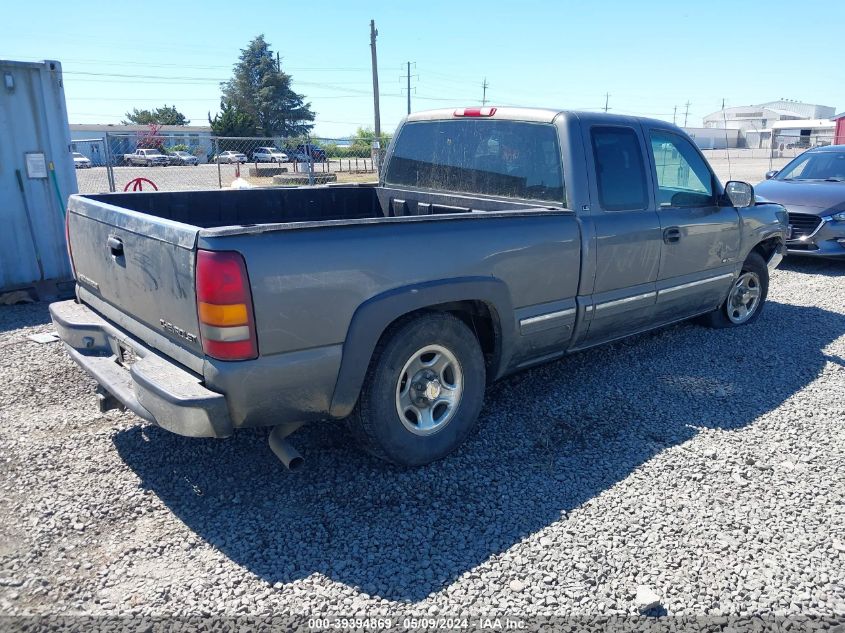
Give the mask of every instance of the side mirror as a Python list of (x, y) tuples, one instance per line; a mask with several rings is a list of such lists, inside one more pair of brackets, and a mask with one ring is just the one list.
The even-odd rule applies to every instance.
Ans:
[(778, 170), (773, 170), (765, 173), (765, 179), (767, 180), (771, 179), (776, 176), (779, 172)]
[(725, 193), (729, 199), (732, 206), (739, 208), (746, 208), (754, 205), (754, 191), (752, 185), (741, 181), (729, 181), (725, 187)]

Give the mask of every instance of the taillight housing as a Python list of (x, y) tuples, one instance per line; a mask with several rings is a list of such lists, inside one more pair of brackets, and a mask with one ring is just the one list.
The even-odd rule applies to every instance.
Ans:
[(214, 251), (198, 250), (196, 268), (196, 287), (197, 309), (202, 347), (205, 354), (216, 359), (230, 361), (255, 359), (258, 355), (258, 348), (251, 292), (246, 265), (242, 255), (234, 251)]

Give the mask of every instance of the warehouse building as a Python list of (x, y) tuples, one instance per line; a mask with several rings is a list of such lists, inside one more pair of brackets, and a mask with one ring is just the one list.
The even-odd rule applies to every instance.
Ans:
[(725, 108), (704, 116), (703, 125), (707, 129), (737, 130), (739, 135), (738, 147), (759, 148), (768, 148), (779, 145), (781, 136), (797, 136), (799, 140), (788, 142), (808, 146), (822, 143), (821, 137), (832, 136), (834, 124), (831, 119), (835, 114), (834, 107), (782, 99), (751, 106), (741, 106)]

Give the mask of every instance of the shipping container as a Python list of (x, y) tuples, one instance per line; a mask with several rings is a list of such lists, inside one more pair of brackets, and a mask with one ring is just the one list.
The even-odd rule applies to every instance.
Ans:
[(66, 248), (64, 228), (64, 212), (69, 194), (76, 193), (77, 184), (70, 148), (70, 136), (60, 62), (55, 61), (27, 62), (0, 60), (0, 291), (34, 285), (38, 282), (68, 280), (72, 274)]

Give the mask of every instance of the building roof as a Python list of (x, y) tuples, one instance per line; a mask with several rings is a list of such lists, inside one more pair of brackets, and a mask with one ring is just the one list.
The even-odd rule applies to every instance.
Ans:
[(829, 119), (803, 119), (801, 120), (789, 120), (773, 122), (770, 127), (773, 129), (832, 129), (835, 127), (833, 121)]
[[(143, 125), (103, 124), (72, 124), (69, 126), (71, 131), (88, 131), (125, 133), (126, 132), (149, 132), (149, 125)], [(172, 133), (181, 133), (185, 134), (194, 133), (211, 133), (211, 126), (197, 126), (163, 125), (159, 127), (159, 132)]]
[(833, 117), (832, 116), (832, 120), (838, 120), (844, 118), (845, 118), (845, 112), (841, 112), (843, 113), (838, 114)]

